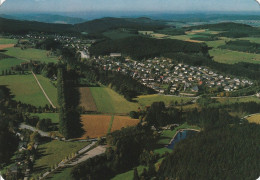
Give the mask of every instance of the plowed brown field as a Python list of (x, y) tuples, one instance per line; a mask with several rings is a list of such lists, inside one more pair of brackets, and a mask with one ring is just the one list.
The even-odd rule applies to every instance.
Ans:
[(112, 127), (111, 132), (116, 131), (114, 130), (119, 130), (124, 127), (130, 126), (134, 126), (138, 124), (139, 123), (139, 119), (133, 119), (127, 116), (115, 116), (114, 118)]
[(90, 88), (86, 87), (81, 87), (80, 89), (79, 87), (80, 97), (80, 106), (84, 108), (86, 111), (90, 111), (95, 112), (97, 111), (97, 107), (93, 97), (91, 93)]
[(84, 131), (85, 129), (85, 133), (82, 137), (82, 139), (86, 139), (87, 137), (91, 138), (95, 138), (102, 137), (106, 135), (108, 130), (111, 118), (111, 116), (109, 115), (82, 115), (81, 118), (83, 126)]
[(14, 44), (0, 44), (0, 50), (7, 48), (9, 48), (14, 47)]

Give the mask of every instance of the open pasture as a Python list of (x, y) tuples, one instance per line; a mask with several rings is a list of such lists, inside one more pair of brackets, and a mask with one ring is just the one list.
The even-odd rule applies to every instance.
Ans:
[(137, 110), (138, 108), (138, 104), (136, 103), (131, 102), (127, 101), (124, 97), (120, 95), (111, 89), (106, 87), (91, 87), (90, 89), (95, 101), (96, 107), (97, 105), (98, 112), (107, 113), (118, 114), (116, 113), (125, 114), (131, 112), (129, 111)]
[[(4, 85), (12, 91), (10, 92), (14, 95), (14, 99), (21, 102), (34, 105), (35, 106), (42, 106), (42, 107), (49, 103), (38, 85), (32, 74), (27, 74), (29, 75), (16, 75), (0, 76), (0, 85)], [(55, 102), (57, 102), (57, 93), (55, 88), (48, 81), (48, 79), (38, 75), (39, 79), (39, 80), (49, 97)]]
[(1, 38), (0, 39), (0, 44), (16, 44), (17, 42), (17, 40), (15, 39)]
[(96, 112), (98, 110), (94, 99), (91, 92), (90, 88), (86, 87), (81, 87), (80, 89), (79, 87), (80, 97), (80, 104), (79, 106), (84, 108), (84, 110), (89, 111)]
[(17, 66), (15, 65), (19, 65), (23, 62), (24, 62), (26, 61), (15, 58), (3, 58), (5, 59), (0, 59), (0, 71), (1, 71), (0, 73), (2, 73), (3, 70), (8, 70), (12, 67)]
[(47, 54), (48, 51), (36, 49), (31, 48), (22, 50), (21, 48), (15, 47), (11, 47), (13, 48), (8, 48), (6, 52), (4, 52), (4, 54), (21, 59), (28, 61), (32, 60), (36, 61), (47, 62), (45, 63), (53, 62), (58, 62), (57, 57), (50, 56), (52, 57), (48, 57)]

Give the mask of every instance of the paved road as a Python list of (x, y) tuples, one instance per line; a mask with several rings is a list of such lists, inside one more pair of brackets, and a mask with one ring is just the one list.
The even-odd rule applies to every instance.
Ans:
[(34, 127), (24, 124), (21, 124), (20, 127), (22, 129), (27, 129), (35, 132), (36, 130), (41, 136), (46, 137), (50, 137), (49, 133), (39, 130)]
[(86, 161), (86, 160), (102, 154), (105, 153), (106, 148), (103, 146), (97, 146), (97, 147), (81, 155), (77, 158), (73, 160), (66, 164), (66, 165), (70, 166), (74, 166), (82, 162)]
[(56, 107), (52, 102), (48, 96), (43, 88), (38, 80), (37, 76), (35, 75), (33, 71), (31, 71), (34, 77), (37, 82), (37, 83), (42, 91), (46, 98), (54, 109), (56, 109)]

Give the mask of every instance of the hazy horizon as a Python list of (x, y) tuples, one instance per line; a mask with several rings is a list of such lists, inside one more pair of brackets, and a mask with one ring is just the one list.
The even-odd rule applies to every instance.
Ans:
[(37, 0), (7, 0), (0, 8), (0, 14), (7, 13), (7, 14), (18, 13), (39, 13), (66, 14), (95, 13), (104, 12), (113, 14), (114, 13), (122, 14), (141, 13), (145, 14), (152, 13), (184, 13), (203, 12), (210, 13), (211, 11), (216, 12), (220, 11), (223, 12), (239, 13), (242, 12), (260, 12), (260, 7), (258, 3), (254, 0), (207, 0), (209, 1), (201, 0), (135, 0), (109, 0), (111, 1), (103, 0)]

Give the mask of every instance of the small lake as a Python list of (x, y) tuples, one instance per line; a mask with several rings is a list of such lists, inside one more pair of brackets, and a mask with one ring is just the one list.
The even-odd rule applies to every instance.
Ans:
[(167, 147), (167, 148), (172, 149), (173, 149), (176, 143), (182, 140), (188, 138), (186, 137), (190, 137), (199, 132), (192, 130), (182, 130), (184, 131), (179, 131), (172, 141), (171, 142)]

